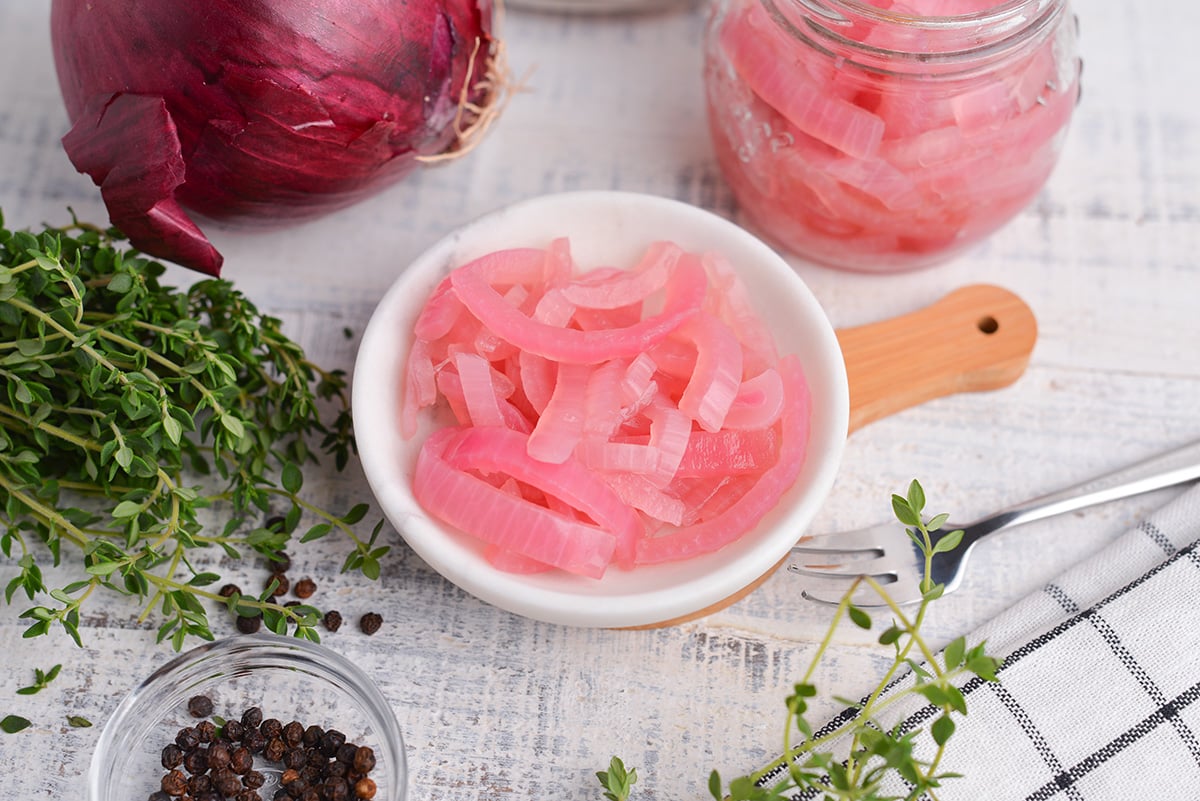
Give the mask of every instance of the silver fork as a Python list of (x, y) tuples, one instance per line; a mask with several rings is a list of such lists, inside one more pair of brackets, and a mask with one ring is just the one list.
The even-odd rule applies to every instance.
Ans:
[[(944, 583), (946, 593), (957, 589), (963, 579), (966, 562), (975, 545), (987, 536), (1033, 521), (1156, 490), (1200, 480), (1200, 440), (1083, 483), (1008, 508), (966, 525), (949, 523), (933, 534), (934, 541), (957, 529), (964, 529), (962, 543), (952, 551), (934, 555), (931, 574), (934, 583)], [(802, 596), (815, 602), (837, 604), (856, 577), (867, 574), (885, 587), (891, 599), (902, 605), (920, 601), (920, 583), (925, 565), (923, 556), (898, 521), (857, 530), (801, 538), (792, 549), (789, 571), (805, 578)], [(865, 588), (854, 597), (856, 605), (869, 607), (885, 605), (878, 595)]]

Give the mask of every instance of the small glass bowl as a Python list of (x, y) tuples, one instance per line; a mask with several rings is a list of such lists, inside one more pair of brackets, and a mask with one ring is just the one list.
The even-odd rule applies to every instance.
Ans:
[[(293, 720), (346, 734), (346, 741), (374, 749), (377, 763), (369, 777), (377, 783), (376, 801), (405, 801), (407, 774), (403, 739), (393, 711), (379, 689), (360, 668), (330, 649), (304, 640), (261, 634), (239, 636), (205, 644), (181, 655), (153, 673), (123, 700), (104, 727), (92, 760), (89, 778), (89, 801), (144, 801), (159, 788), (165, 771), (161, 763), (161, 751), (185, 727), (195, 726), (201, 720), (188, 714), (188, 699), (203, 694), (213, 700), (213, 715), (229, 720), (239, 719), (247, 707), (260, 707), (264, 718), (275, 718), (286, 724)], [(274, 798), (283, 766), (270, 764), (258, 753), (254, 766), (267, 780), (259, 792), (263, 799)]]

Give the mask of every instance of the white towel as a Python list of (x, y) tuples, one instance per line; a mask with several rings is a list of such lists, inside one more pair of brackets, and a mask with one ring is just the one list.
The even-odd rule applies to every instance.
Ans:
[[(1188, 490), (1097, 554), (1069, 570), (967, 637), (968, 647), (986, 639), (988, 653), (1003, 659), (996, 683), (971, 678), (960, 685), (969, 709), (947, 746), (939, 771), (959, 772), (963, 777), (945, 779), (937, 794), (941, 801), (1119, 801), (1138, 799), (1193, 801), (1200, 797), (1200, 486)], [(938, 711), (913, 695), (892, 709), (883, 723), (927, 730)], [(919, 737), (918, 758), (930, 759), (934, 749), (927, 731)], [(911, 790), (897, 777), (884, 793), (903, 797)], [(850, 710), (825, 728), (831, 731), (854, 714)], [(819, 798), (819, 792), (793, 794), (795, 799)], [(782, 775), (765, 776), (759, 784), (774, 784)]]

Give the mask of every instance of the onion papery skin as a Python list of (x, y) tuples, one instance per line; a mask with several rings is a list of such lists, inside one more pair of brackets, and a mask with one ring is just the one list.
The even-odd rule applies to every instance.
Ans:
[(409, 174), (426, 157), (442, 156), (460, 146), (462, 102), (482, 109), (496, 98), (490, 76), (499, 43), (492, 37), (492, 0), (55, 0), (51, 9), (52, 44), (61, 93), (72, 128), (62, 140), (71, 162), (100, 186), (112, 222), (142, 251), (216, 276), (222, 259), (184, 209), (215, 220), (273, 227), (312, 218), (363, 199)]

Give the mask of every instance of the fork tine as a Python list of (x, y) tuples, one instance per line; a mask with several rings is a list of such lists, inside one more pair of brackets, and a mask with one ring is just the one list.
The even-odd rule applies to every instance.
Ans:
[(848, 553), (860, 551), (868, 551), (881, 552), (880, 543), (888, 540), (895, 532), (895, 525), (884, 524), (848, 531), (843, 531), (817, 535), (806, 534), (799, 539), (793, 549), (808, 552), (825, 552)]
[[(804, 578), (802, 582), (801, 595), (808, 601), (829, 605), (839, 605), (852, 583), (845, 579), (835, 579), (803, 574)], [(857, 606), (865, 608), (885, 607), (887, 605), (874, 590), (867, 585), (863, 585), (856, 590), (851, 600)]]

